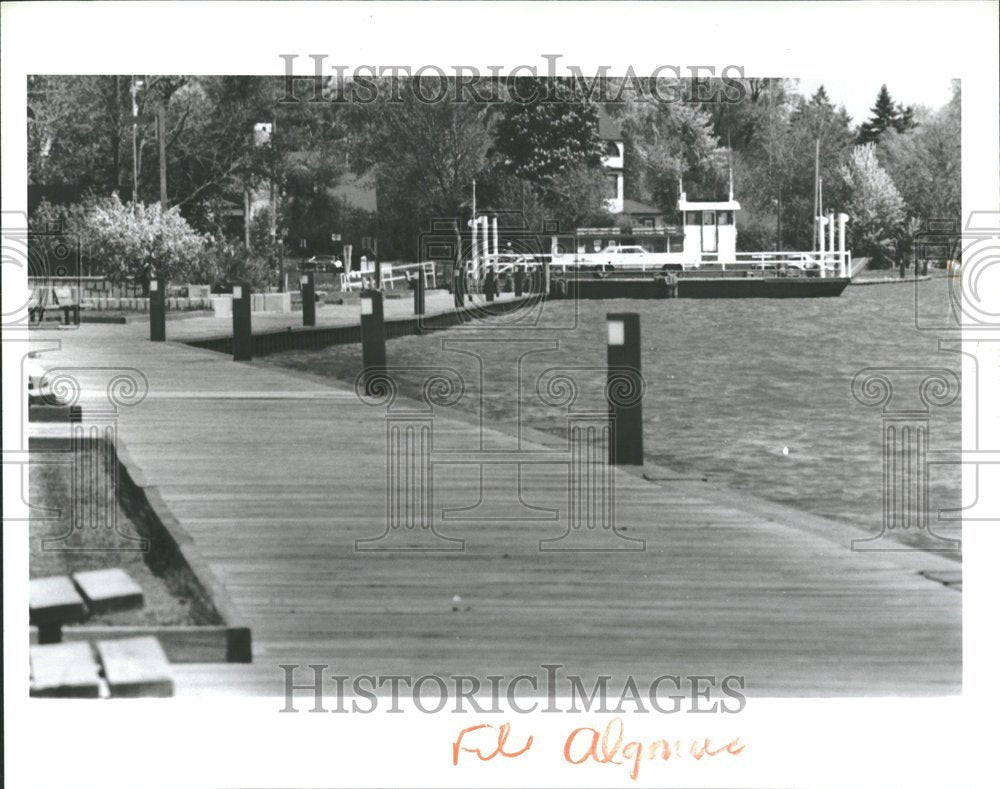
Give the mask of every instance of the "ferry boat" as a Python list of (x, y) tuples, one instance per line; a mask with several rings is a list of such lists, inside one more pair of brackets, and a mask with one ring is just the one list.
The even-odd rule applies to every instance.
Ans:
[(819, 250), (738, 252), (736, 218), (740, 205), (731, 194), (726, 201), (688, 201), (683, 191), (677, 206), (682, 224), (623, 228), (578, 228), (572, 237), (552, 237), (549, 262), (550, 294), (555, 297), (602, 298), (654, 298), (673, 297), (706, 298), (839, 296), (852, 280), (852, 258), (845, 242), (846, 214), (817, 217), (821, 242)]

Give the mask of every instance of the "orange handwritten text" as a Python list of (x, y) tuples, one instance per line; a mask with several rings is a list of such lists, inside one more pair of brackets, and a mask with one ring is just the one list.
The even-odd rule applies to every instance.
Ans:
[(523, 755), (532, 745), (534, 736), (529, 736), (523, 748), (517, 751), (507, 752), (505, 748), (510, 732), (510, 722), (501, 725), (496, 733), (496, 748), (491, 753), (485, 754), (477, 747), (465, 747), (462, 743), (466, 736), (483, 729), (494, 729), (491, 724), (481, 724), (465, 728), (461, 730), (456, 741), (452, 744), (453, 750), (453, 765), (458, 766), (460, 752), (474, 753), (482, 761), (489, 761), (499, 755), (508, 758), (513, 758)]
[[(624, 727), (621, 719), (617, 717), (608, 722), (602, 733), (591, 727), (581, 727), (573, 730), (566, 740), (563, 751), (564, 760), (576, 766), (590, 760), (602, 764), (625, 765), (629, 767), (629, 775), (635, 781), (638, 777), (641, 761), (659, 759), (666, 761), (672, 757), (681, 758), (684, 752), (679, 739), (669, 742), (665, 739), (659, 739), (646, 744), (635, 741), (624, 741)], [(725, 753), (735, 756), (740, 754), (746, 746), (739, 743), (738, 737), (714, 749), (708, 737), (692, 741), (687, 751), (697, 762), (707, 756), (712, 757)]]

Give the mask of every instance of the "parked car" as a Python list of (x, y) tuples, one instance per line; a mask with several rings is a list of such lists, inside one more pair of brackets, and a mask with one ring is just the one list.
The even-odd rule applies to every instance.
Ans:
[(303, 262), (300, 266), (300, 270), (305, 271), (313, 271), (343, 273), (343, 263), (336, 255), (316, 255)]

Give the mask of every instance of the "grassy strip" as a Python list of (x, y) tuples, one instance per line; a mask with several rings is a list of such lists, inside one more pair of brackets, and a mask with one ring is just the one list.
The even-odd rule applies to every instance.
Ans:
[[(109, 625), (190, 625), (198, 623), (191, 610), (191, 600), (171, 594), (163, 577), (154, 573), (146, 562), (147, 554), (141, 551), (121, 549), (135, 546), (122, 536), (140, 533), (118, 503), (114, 477), (106, 463), (94, 462), (83, 490), (74, 490), (71, 464), (51, 462), (51, 455), (31, 453), (29, 500), (32, 507), (29, 524), (30, 545), (29, 572), (31, 578), (68, 574), (79, 571), (119, 567), (126, 571), (143, 589), (146, 605), (141, 609), (97, 615), (87, 622)], [(117, 511), (117, 529), (107, 527), (109, 507)], [(67, 540), (45, 545), (44, 539), (60, 537), (71, 532)], [(82, 530), (70, 531), (74, 521), (86, 524)]]

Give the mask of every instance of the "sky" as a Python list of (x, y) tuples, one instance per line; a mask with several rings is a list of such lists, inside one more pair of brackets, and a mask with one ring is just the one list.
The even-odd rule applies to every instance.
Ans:
[(798, 79), (798, 92), (810, 96), (822, 83), (833, 105), (843, 104), (855, 125), (867, 120), (882, 83), (886, 83), (890, 94), (897, 104), (921, 104), (935, 109), (947, 103), (951, 97), (951, 80), (946, 77), (928, 77), (922, 73), (883, 79), (854, 76), (828, 79)]

